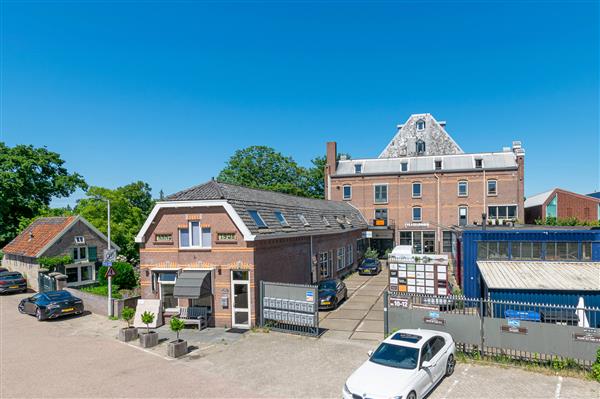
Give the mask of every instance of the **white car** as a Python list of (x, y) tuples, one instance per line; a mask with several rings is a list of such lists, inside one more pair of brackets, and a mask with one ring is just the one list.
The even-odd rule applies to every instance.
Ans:
[(369, 352), (369, 359), (358, 368), (347, 380), (343, 390), (343, 399), (419, 399), (425, 397), (444, 376), (449, 376), (454, 372), (456, 346), (450, 334), (438, 331), (406, 329), (396, 332), (382, 342), (376, 350)]

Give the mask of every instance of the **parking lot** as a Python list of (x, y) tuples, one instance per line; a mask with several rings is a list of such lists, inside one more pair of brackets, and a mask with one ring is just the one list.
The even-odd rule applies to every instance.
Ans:
[[(62, 397), (71, 398), (144, 397), (159, 398), (217, 397), (228, 398), (251, 397), (274, 398), (339, 398), (344, 381), (367, 357), (366, 353), (376, 345), (375, 341), (324, 336), (318, 339), (275, 333), (248, 332), (234, 339), (221, 338), (219, 331), (185, 332), (190, 341), (198, 333), (198, 347), (184, 358), (173, 360), (166, 358), (165, 342), (151, 351), (141, 349), (136, 343), (124, 344), (114, 338), (122, 323), (92, 314), (48, 322), (38, 322), (35, 318), (17, 313), (17, 303), (24, 295), (0, 296), (0, 398)], [(518, 369), (459, 364), (453, 376), (442, 381), (429, 398), (599, 398), (600, 383), (533, 373)]]

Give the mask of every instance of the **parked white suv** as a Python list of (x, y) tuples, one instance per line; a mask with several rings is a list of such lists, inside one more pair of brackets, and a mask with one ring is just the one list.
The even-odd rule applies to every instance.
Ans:
[(347, 380), (343, 390), (343, 399), (420, 399), (427, 395), (444, 376), (449, 376), (454, 372), (456, 347), (451, 335), (440, 331), (407, 329), (396, 332), (382, 342), (376, 350), (369, 352), (369, 359), (358, 368)]

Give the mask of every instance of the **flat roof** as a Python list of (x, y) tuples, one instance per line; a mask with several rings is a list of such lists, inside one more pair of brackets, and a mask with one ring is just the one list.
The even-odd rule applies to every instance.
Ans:
[(488, 289), (543, 290), (586, 291), (600, 291), (600, 262), (561, 262), (539, 261), (476, 261)]

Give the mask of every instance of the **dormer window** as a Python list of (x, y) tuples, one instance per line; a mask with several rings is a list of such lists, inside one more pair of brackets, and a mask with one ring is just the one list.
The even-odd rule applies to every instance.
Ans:
[(416, 127), (417, 131), (421, 131), (425, 130), (426, 125), (424, 120), (421, 119), (416, 122)]
[(362, 164), (356, 164), (354, 165), (355, 173), (358, 174), (362, 173)]
[(475, 168), (482, 168), (483, 164), (483, 160), (481, 159), (475, 159)]
[(425, 142), (422, 140), (417, 140), (416, 143), (416, 148), (415, 150), (417, 155), (423, 155), (426, 153), (426, 149)]
[(436, 160), (435, 163), (435, 168), (436, 172), (438, 170), (442, 170), (442, 161), (440, 160)]
[(407, 172), (408, 170), (408, 162), (402, 162), (401, 165), (401, 172)]

